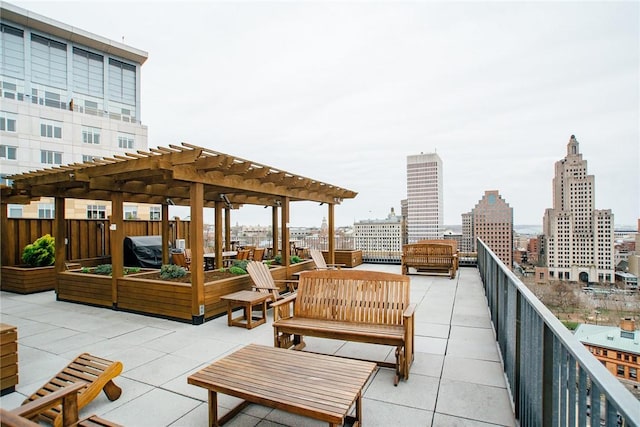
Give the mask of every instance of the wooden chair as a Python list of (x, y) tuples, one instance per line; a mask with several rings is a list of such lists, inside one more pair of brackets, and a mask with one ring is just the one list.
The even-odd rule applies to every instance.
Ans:
[(77, 382), (53, 392), (44, 397), (35, 400), (12, 410), (0, 408), (0, 422), (3, 427), (38, 427), (41, 425), (31, 420), (37, 418), (42, 412), (54, 407), (60, 407), (62, 416), (62, 427), (123, 427), (117, 424), (106, 420), (95, 415), (79, 420), (78, 393), (84, 389), (87, 384), (83, 382)]
[(189, 248), (185, 248), (184, 250), (184, 254), (186, 262), (190, 265), (191, 261), (191, 249)]
[(172, 253), (172, 260), (174, 264), (182, 267), (188, 270), (190, 269), (190, 265), (187, 261), (184, 253)]
[(251, 251), (250, 249), (244, 249), (238, 251), (236, 259), (239, 260), (247, 260), (249, 259), (249, 255)]
[[(119, 398), (123, 391), (112, 380), (121, 373), (123, 368), (122, 363), (118, 361), (112, 361), (100, 358), (87, 353), (80, 354), (80, 355), (42, 387), (23, 402), (23, 406), (44, 398), (70, 385), (80, 383), (84, 384), (77, 393), (77, 410), (81, 409), (96, 398), (102, 390), (109, 400), (113, 401)], [(52, 405), (37, 414), (38, 418), (51, 424), (55, 427), (63, 427), (63, 415), (62, 404)]]
[(253, 253), (252, 260), (255, 261), (261, 262), (263, 260), (265, 251), (265, 248), (257, 248), (253, 250)]
[[(274, 280), (268, 266), (262, 262), (254, 261), (249, 261), (247, 265), (247, 270), (254, 284), (253, 288), (260, 292), (272, 294), (272, 302), (274, 302), (289, 295), (295, 291), (295, 286), (299, 282), (296, 280)], [(288, 292), (280, 294), (277, 283), (286, 283), (288, 288)]]
[(316, 266), (316, 270), (333, 270), (337, 269), (340, 270), (346, 264), (327, 264), (321, 251), (317, 249), (309, 249), (310, 253), (313, 260)]

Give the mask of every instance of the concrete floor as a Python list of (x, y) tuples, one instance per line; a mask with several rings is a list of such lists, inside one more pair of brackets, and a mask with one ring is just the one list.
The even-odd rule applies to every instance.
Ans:
[[(39, 388), (80, 353), (87, 352), (109, 359), (122, 361), (125, 370), (115, 381), (124, 391), (118, 400), (111, 402), (102, 394), (81, 411), (81, 415), (97, 414), (125, 426), (206, 426), (208, 421), (207, 391), (187, 384), (187, 377), (213, 361), (249, 343), (273, 346), (273, 333), (269, 322), (251, 330), (227, 326), (225, 316), (198, 326), (112, 310), (56, 301), (54, 291), (22, 296), (0, 291), (0, 322), (18, 326), (19, 344), (19, 383), (15, 391), (0, 398), (0, 407), (10, 409), (20, 405), (24, 398)], [(411, 274), (411, 297), (416, 306), (415, 360), (408, 379), (393, 387), (393, 371), (380, 367), (365, 387), (363, 397), (363, 422), (367, 426), (516, 426), (514, 415), (478, 271), (474, 268), (462, 268), (454, 281), (442, 276)], [(257, 405), (250, 405), (226, 425), (233, 426), (304, 426), (327, 425), (315, 420)], [(307, 350), (340, 356), (358, 357), (376, 360), (393, 360), (392, 347), (306, 337)], [(356, 268), (400, 273), (400, 266), (365, 264)], [(220, 414), (239, 403), (237, 398), (219, 395)]]

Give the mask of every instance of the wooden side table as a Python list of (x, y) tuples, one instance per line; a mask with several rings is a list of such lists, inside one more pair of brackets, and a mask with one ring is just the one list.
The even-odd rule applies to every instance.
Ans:
[(15, 391), (15, 385), (18, 384), (18, 365), (17, 342), (17, 327), (0, 322), (0, 395), (4, 395)]
[[(271, 293), (266, 293), (254, 291), (241, 291), (223, 296), (219, 299), (227, 301), (227, 306), (228, 326), (237, 326), (244, 327), (248, 329), (258, 326), (266, 322), (267, 303), (272, 297)], [(253, 319), (253, 307), (260, 304), (262, 305), (262, 313), (260, 318)], [(233, 309), (238, 307), (243, 307), (243, 312), (241, 316), (233, 318)]]

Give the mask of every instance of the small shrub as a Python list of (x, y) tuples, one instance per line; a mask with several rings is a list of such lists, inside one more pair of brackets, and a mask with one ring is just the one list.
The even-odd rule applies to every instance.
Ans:
[(140, 267), (125, 267), (124, 272), (125, 275), (129, 274), (133, 274), (138, 273), (141, 271)]
[(296, 255), (292, 255), (290, 259), (291, 264), (293, 264), (301, 262), (302, 260), (303, 259)]
[(247, 266), (249, 261), (247, 260), (234, 260), (233, 263), (232, 267), (237, 267), (241, 269), (246, 273)]
[(238, 275), (248, 274), (247, 273), (247, 271), (239, 267), (234, 265), (235, 266), (231, 266), (228, 271), (233, 274)]
[(83, 273), (92, 273), (92, 269), (89, 267), (81, 267), (80, 272)]
[(51, 235), (47, 234), (36, 240), (31, 244), (25, 246), (22, 256), (22, 261), (32, 267), (40, 267), (53, 265), (55, 261), (55, 240)]
[(102, 264), (97, 266), (93, 269), (93, 273), (102, 275), (111, 276), (112, 274), (112, 265), (110, 264)]
[(278, 264), (282, 264), (282, 255), (278, 254), (274, 256), (273, 263)]
[(187, 272), (183, 267), (177, 265), (171, 264), (166, 264), (161, 266), (160, 272), (160, 276), (164, 279), (179, 278), (186, 276)]

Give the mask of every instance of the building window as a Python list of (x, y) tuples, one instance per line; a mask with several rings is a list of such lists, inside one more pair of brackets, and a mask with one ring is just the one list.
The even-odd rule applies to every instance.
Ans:
[(625, 368), (624, 365), (619, 365), (618, 363), (617, 368), (617, 375), (620, 376), (624, 377), (625, 372)]
[(19, 205), (9, 205), (8, 208), (8, 217), (13, 218), (22, 218), (23, 216), (23, 206)]
[(0, 131), (16, 132), (16, 118), (13, 114), (4, 112), (0, 112)]
[[(0, 53), (3, 61), (1, 74), (24, 80), (24, 45), (23, 38), (24, 34), (23, 30), (6, 25), (4, 23), (0, 25)], [(8, 98), (15, 99), (15, 90), (12, 96), (7, 96), (7, 92), (3, 95)]]
[(133, 206), (129, 205), (130, 206), (124, 206), (124, 219), (130, 220), (135, 219), (137, 219), (137, 207), (138, 206), (134, 205)]
[(62, 152), (57, 152), (46, 150), (41, 150), (41, 163), (46, 164), (54, 164), (61, 165), (62, 163)]
[(98, 156), (86, 155), (82, 155), (82, 160), (84, 163), (91, 162), (96, 161), (94, 160), (98, 160), (101, 158)]
[(101, 129), (93, 127), (86, 126), (82, 126), (82, 137), (83, 143), (92, 144), (100, 144), (100, 133)]
[(77, 92), (101, 98), (103, 97), (104, 87), (104, 75), (103, 56), (75, 47), (73, 49), (73, 78), (74, 88)]
[(157, 221), (157, 220), (161, 220), (161, 207), (159, 206), (150, 206), (150, 220)]
[(133, 149), (134, 147), (134, 136), (131, 134), (124, 134), (122, 133), (118, 135), (118, 147), (120, 148), (129, 149)]
[(52, 204), (39, 204), (38, 207), (38, 218), (54, 218), (54, 205)]
[(629, 378), (635, 380), (637, 380), (637, 368), (633, 367), (629, 367)]
[(131, 105), (135, 105), (136, 95), (136, 67), (111, 58), (109, 60), (109, 93), (110, 99)]
[(106, 219), (106, 206), (104, 205), (88, 205), (87, 208), (87, 218), (90, 219)]
[(31, 59), (32, 79), (34, 82), (60, 89), (66, 89), (67, 85), (67, 62), (66, 55), (67, 49), (66, 44), (32, 33), (31, 36)]
[(11, 160), (16, 160), (17, 158), (17, 147), (13, 146), (4, 145), (0, 145), (0, 159)]
[(13, 182), (12, 180), (8, 179), (6, 175), (0, 175), (0, 184), (2, 184), (8, 186), (12, 186)]
[(40, 127), (41, 137), (61, 139), (62, 137), (62, 122), (46, 121), (42, 121)]

